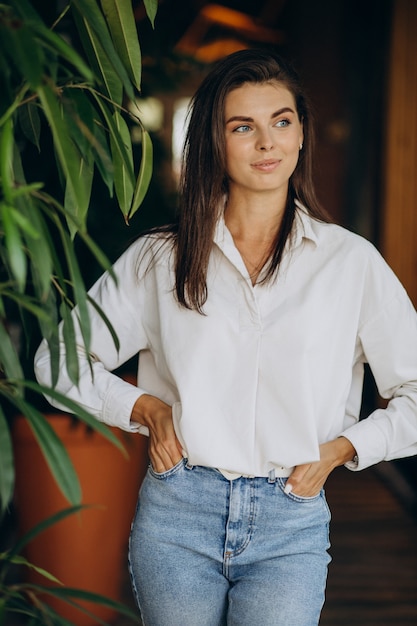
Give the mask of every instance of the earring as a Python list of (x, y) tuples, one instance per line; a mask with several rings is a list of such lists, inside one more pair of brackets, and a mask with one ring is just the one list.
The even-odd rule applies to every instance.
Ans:
[(300, 143), (299, 146), (299, 150), (301, 151), (303, 147), (303, 143)]

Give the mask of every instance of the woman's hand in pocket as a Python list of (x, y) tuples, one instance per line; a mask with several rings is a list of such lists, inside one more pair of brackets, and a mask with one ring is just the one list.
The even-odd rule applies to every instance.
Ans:
[(132, 411), (131, 419), (149, 428), (149, 455), (152, 466), (155, 471), (159, 473), (166, 472), (179, 462), (183, 456), (182, 447), (175, 433), (172, 415), (172, 409), (169, 405), (152, 395), (144, 394), (136, 401)]
[(286, 490), (303, 497), (313, 497), (319, 493), (324, 485), (330, 473), (337, 467), (353, 459), (356, 453), (355, 449), (351, 443), (347, 438), (341, 436), (336, 439), (320, 445), (320, 461), (295, 467), (286, 484)]

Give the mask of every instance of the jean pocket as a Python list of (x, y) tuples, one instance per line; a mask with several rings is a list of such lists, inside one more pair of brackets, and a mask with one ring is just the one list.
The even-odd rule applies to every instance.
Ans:
[(150, 464), (148, 469), (150, 474), (156, 479), (163, 480), (173, 476), (178, 473), (180, 469), (184, 468), (187, 459), (182, 458), (179, 462), (169, 469), (163, 472), (156, 472), (153, 468), (151, 464)]
[(299, 495), (293, 492), (285, 493), (285, 487), (287, 479), (278, 478), (277, 480), (280, 487), (283, 493), (291, 500), (295, 502), (302, 503), (307, 503), (316, 501), (320, 498), (323, 490), (322, 490), (315, 495), (308, 497)]

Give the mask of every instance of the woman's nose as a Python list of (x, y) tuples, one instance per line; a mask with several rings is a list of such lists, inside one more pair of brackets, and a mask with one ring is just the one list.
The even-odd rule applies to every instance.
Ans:
[(256, 149), (264, 151), (268, 151), (272, 149), (274, 144), (271, 136), (269, 132), (265, 130), (266, 131), (260, 131), (257, 138)]

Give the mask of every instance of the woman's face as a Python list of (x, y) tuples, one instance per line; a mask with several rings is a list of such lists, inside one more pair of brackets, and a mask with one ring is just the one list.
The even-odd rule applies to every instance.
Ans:
[(263, 192), (280, 191), (286, 195), (288, 190), (288, 182), (297, 164), (300, 147), (303, 141), (303, 129), (297, 113), (294, 97), (288, 89), (279, 81), (261, 84), (246, 83), (230, 92), (225, 100), (225, 129), (226, 165), (229, 182), (229, 191)]

